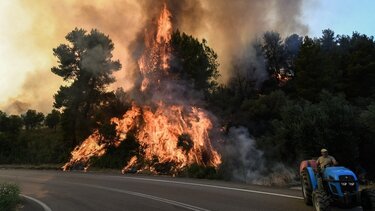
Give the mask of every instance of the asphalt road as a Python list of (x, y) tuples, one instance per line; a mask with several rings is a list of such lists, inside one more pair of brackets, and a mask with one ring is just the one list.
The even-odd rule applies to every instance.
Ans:
[(283, 188), (275, 188), (259, 186), (254, 186), (220, 181), (200, 180), (154, 176), (124, 175), (111, 173), (87, 173), (75, 172), (23, 170), (10, 170), (0, 169), (0, 182), (16, 182), (21, 186), (22, 194), (37, 199), (54, 211), (63, 211), (72, 210), (83, 211), (138, 210), (232, 210), (313, 210), (313, 208), (305, 205), (300, 197), (300, 191)]

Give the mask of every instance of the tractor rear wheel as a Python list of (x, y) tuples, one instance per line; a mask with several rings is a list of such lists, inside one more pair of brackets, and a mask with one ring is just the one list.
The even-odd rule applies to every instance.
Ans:
[(314, 206), (316, 211), (329, 211), (330, 209), (330, 196), (323, 190), (319, 190), (319, 189), (313, 192), (313, 200)]
[(312, 205), (312, 191), (313, 193), (311, 182), (307, 169), (305, 167), (301, 173), (301, 178), (302, 192), (305, 204), (310, 205)]
[(361, 202), (363, 210), (375, 210), (375, 190), (373, 189), (365, 189), (361, 191)]

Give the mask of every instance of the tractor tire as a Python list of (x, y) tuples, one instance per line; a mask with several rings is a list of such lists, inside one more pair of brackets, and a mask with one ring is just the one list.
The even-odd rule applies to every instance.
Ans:
[(365, 189), (361, 191), (361, 203), (363, 210), (367, 211), (374, 210), (375, 210), (375, 189)]
[(312, 195), (313, 189), (311, 183), (310, 177), (306, 168), (301, 172), (301, 179), (302, 193), (304, 200), (305, 204), (310, 205), (312, 205)]
[(319, 190), (314, 191), (313, 194), (313, 201), (314, 207), (316, 211), (329, 211), (330, 209), (330, 203), (331, 199), (330, 197), (325, 191), (321, 190), (317, 189)]

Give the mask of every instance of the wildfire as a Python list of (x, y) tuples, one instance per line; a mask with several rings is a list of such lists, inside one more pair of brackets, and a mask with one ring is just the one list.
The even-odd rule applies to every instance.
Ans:
[(287, 84), (287, 82), (293, 78), (294, 76), (294, 74), (292, 70), (288, 70), (284, 68), (282, 68), (274, 74), (274, 77), (278, 80), (279, 84), (280, 88), (281, 87)]
[[(160, 105), (155, 112), (152, 112), (150, 108), (146, 107), (144, 109), (144, 117), (145, 124), (138, 135), (138, 138), (141, 144), (145, 149), (145, 157), (150, 158), (157, 157), (160, 163), (172, 162), (175, 163), (177, 168), (181, 168), (189, 164), (196, 163), (203, 165), (217, 166), (220, 162), (220, 158), (217, 152), (212, 149), (209, 137), (209, 131), (212, 127), (212, 123), (205, 113), (200, 109), (193, 107), (184, 108), (183, 106), (174, 105), (170, 106)], [(180, 137), (184, 134), (191, 140), (190, 146), (183, 147), (179, 147), (179, 141), (183, 142), (184, 137)], [(205, 161), (201, 156), (206, 153), (207, 153), (209, 160)]]
[(120, 145), (121, 141), (125, 139), (127, 132), (135, 126), (135, 121), (138, 116), (140, 116), (140, 108), (133, 106), (132, 109), (126, 112), (121, 120), (117, 118), (112, 118), (111, 122), (116, 124), (117, 139), (112, 142), (106, 142), (102, 136), (101, 136), (97, 130), (86, 139), (81, 145), (76, 147), (71, 153), (71, 160), (62, 167), (64, 171), (76, 166), (77, 165), (84, 165), (82, 166), (86, 171), (89, 166), (89, 162), (90, 158), (95, 157), (100, 157), (106, 153), (106, 149), (110, 143), (116, 146)]
[[(157, 28), (153, 31), (146, 31), (145, 36), (145, 43), (146, 49), (138, 62), (139, 66), (139, 70), (143, 78), (139, 89), (143, 93), (153, 94), (157, 92), (162, 97), (156, 101), (151, 97), (147, 103), (133, 103), (132, 108), (125, 113), (122, 118), (112, 118), (112, 123), (117, 124), (116, 129), (117, 139), (109, 141), (104, 141), (97, 130), (79, 146), (74, 149), (71, 160), (62, 167), (65, 171), (79, 164), (84, 166), (86, 170), (89, 166), (90, 158), (104, 155), (109, 144), (113, 144), (118, 147), (122, 141), (126, 140), (127, 135), (130, 130), (135, 131), (135, 136), (139, 143), (141, 148), (143, 161), (146, 161), (142, 168), (158, 173), (157, 166), (165, 164), (172, 167), (168, 168), (168, 172), (176, 172), (189, 165), (196, 163), (200, 165), (217, 167), (221, 162), (221, 158), (217, 151), (213, 149), (210, 138), (209, 133), (213, 126), (209, 116), (205, 110), (186, 103), (177, 104), (169, 103), (161, 90), (166, 90), (167, 88), (163, 81), (168, 80), (170, 66), (171, 50), (170, 43), (173, 29), (171, 20), (172, 16), (166, 5), (164, 5), (157, 23)], [(135, 155), (122, 170), (124, 173), (128, 171), (138, 164), (141, 159)]]
[(136, 156), (133, 156), (128, 163), (122, 170), (122, 172), (123, 174), (130, 171), (131, 168), (136, 164), (138, 160)]
[(156, 37), (156, 41), (159, 43), (163, 43), (161, 42), (167, 43), (171, 40), (172, 26), (171, 18), (172, 16), (167, 7), (165, 3), (164, 6), (158, 21), (158, 28)]
[(100, 144), (99, 139), (100, 135), (99, 135), (98, 131), (96, 131), (86, 139), (80, 146), (75, 148), (71, 154), (72, 156), (71, 161), (65, 164), (62, 168), (64, 171), (67, 170), (74, 165), (84, 165), (83, 167), (85, 171), (88, 169), (89, 165), (89, 159), (94, 156), (99, 157), (105, 154), (106, 150), (106, 145), (104, 144)]

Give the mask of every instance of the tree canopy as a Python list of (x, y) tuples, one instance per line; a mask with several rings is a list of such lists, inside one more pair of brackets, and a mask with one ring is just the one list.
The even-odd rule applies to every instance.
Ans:
[(203, 91), (207, 93), (213, 90), (218, 85), (216, 80), (219, 76), (218, 68), (217, 55), (207, 44), (206, 40), (202, 40), (202, 42), (192, 36), (182, 33), (176, 30), (172, 35), (171, 44), (173, 57), (173, 61), (171, 65), (171, 70), (178, 75), (180, 79), (188, 81), (192, 83), (195, 89)]
[(62, 78), (70, 84), (66, 86), (61, 86), (59, 90), (54, 96), (55, 100), (54, 107), (63, 109), (62, 118), (62, 125), (66, 135), (66, 139), (70, 140), (73, 146), (88, 135), (93, 127), (95, 127), (97, 122), (96, 115), (102, 109), (102, 105), (108, 105), (110, 101), (113, 101), (114, 94), (106, 91), (106, 87), (115, 81), (114, 77), (112, 73), (120, 69), (122, 64), (117, 60), (112, 60), (112, 53), (114, 45), (111, 39), (106, 35), (95, 29), (91, 30), (89, 33), (85, 30), (76, 28), (65, 37), (69, 44), (62, 44), (53, 49), (54, 55), (58, 60), (58, 66), (53, 67), (51, 71)]
[(22, 119), (26, 129), (28, 130), (30, 129), (34, 129), (37, 127), (41, 126), (44, 120), (44, 114), (35, 110), (28, 110), (27, 112), (21, 115)]
[[(248, 80), (246, 75), (233, 71), (234, 79), (227, 85), (221, 85), (215, 92), (210, 95), (210, 109), (220, 116), (227, 129), (234, 126), (246, 126), (257, 142), (257, 146), (263, 150), (268, 160), (279, 161), (294, 166), (301, 160), (318, 156), (320, 147), (328, 148), (332, 154), (339, 160), (340, 164), (355, 169), (365, 168), (370, 176), (375, 178), (375, 159), (369, 155), (375, 154), (375, 143), (373, 139), (375, 133), (374, 96), (375, 84), (374, 67), (375, 43), (373, 37), (354, 32), (351, 36), (343, 35), (335, 35), (333, 30), (323, 30), (320, 38), (302, 37), (295, 35), (290, 35), (284, 39), (276, 32), (269, 32), (265, 33), (260, 44), (265, 61), (265, 69), (268, 73), (268, 79), (259, 85)], [(287, 81), (283, 84), (277, 83), (282, 70), (291, 70)]]
[(45, 123), (49, 128), (57, 130), (56, 129), (57, 125), (60, 123), (61, 115), (61, 114), (58, 110), (54, 109), (51, 111), (52, 112), (48, 114), (45, 119)]

